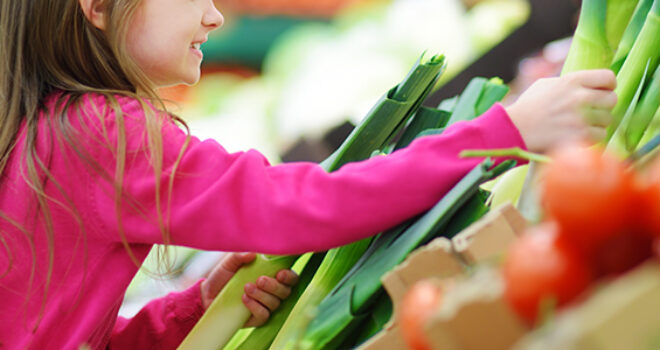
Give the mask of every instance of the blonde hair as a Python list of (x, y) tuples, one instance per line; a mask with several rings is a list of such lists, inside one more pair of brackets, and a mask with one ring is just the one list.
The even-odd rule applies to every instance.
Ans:
[[(165, 211), (160, 206), (160, 177), (163, 169), (162, 120), (148, 103), (165, 112), (165, 106), (157, 95), (151, 82), (125, 51), (127, 26), (141, 0), (103, 0), (107, 18), (106, 30), (101, 31), (87, 20), (77, 0), (9, 0), (0, 2), (0, 46), (4, 52), (0, 55), (0, 125), (0, 179), (4, 179), (5, 170), (12, 151), (16, 146), (17, 134), (22, 123), (26, 124), (26, 139), (21, 160), (26, 164), (25, 180), (34, 192), (47, 233), (49, 261), (41, 313), (44, 309), (53, 268), (54, 236), (49, 204), (68, 206), (84, 233), (82, 221), (71, 203), (57, 203), (44, 192), (45, 182), (51, 182), (66, 199), (66, 194), (49, 171), (47, 162), (36, 154), (39, 113), (52, 113), (54, 123), (49, 123), (49, 136), (56, 134), (59, 139), (65, 141), (94, 171), (99, 171), (98, 163), (81, 147), (75, 143), (75, 132), (67, 120), (72, 114), (66, 112), (78, 106), (83, 97), (91, 93), (102, 94), (114, 112), (118, 129), (116, 152), (117, 160), (114, 176), (102, 174), (114, 186), (117, 217), (121, 238), (128, 253), (137, 266), (142, 265), (130, 248), (123, 229), (120, 207), (127, 199), (123, 190), (123, 181), (126, 159), (126, 136), (124, 128), (124, 117), (117, 96), (127, 96), (140, 102), (144, 113), (149, 148), (156, 184), (156, 202), (158, 213), (158, 225), (165, 245), (171, 242), (167, 222), (171, 192), (175, 171), (170, 172)], [(33, 235), (4, 213), (0, 213), (0, 218), (17, 227), (26, 237), (32, 246), (33, 263), (29, 284), (33, 284), (36, 262)], [(56, 91), (63, 91), (51, 112), (44, 107), (44, 99)], [(0, 277), (9, 272), (13, 266), (11, 252), (0, 231), (0, 242), (7, 253), (9, 266)], [(172, 270), (166, 249), (159, 252), (159, 262), (166, 265), (168, 271)], [(179, 163), (188, 142), (180, 151), (174, 167)], [(175, 121), (185, 125), (178, 117), (168, 114)], [(79, 110), (77, 118), (82, 118)]]

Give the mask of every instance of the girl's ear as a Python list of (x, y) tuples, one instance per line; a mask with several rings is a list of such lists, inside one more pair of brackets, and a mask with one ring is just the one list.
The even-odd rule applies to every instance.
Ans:
[(105, 5), (105, 0), (79, 0), (80, 5), (82, 10), (89, 22), (97, 28), (101, 30), (105, 30), (106, 26)]

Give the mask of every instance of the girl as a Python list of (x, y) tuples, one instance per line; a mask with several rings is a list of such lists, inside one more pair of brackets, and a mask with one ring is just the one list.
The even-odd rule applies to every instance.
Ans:
[[(257, 151), (229, 154), (214, 140), (199, 141), (176, 126), (180, 119), (165, 112), (153, 89), (179, 83), (193, 84), (200, 78), (201, 48), (209, 32), (221, 26), (223, 19), (211, 0), (5, 0), (0, 3), (0, 165), (0, 311), (0, 348), (75, 349), (84, 343), (94, 348), (175, 348), (231, 275), (254, 255), (233, 254), (208, 278), (185, 291), (151, 302), (133, 319), (118, 319), (117, 310), (129, 283), (153, 244), (178, 245), (214, 250), (293, 254), (328, 249), (373, 235), (429, 208), (480, 160), (458, 158), (457, 153), (464, 148), (523, 147), (539, 153), (567, 139), (602, 136), (616, 100), (614, 75), (608, 71), (586, 71), (538, 82), (507, 108), (497, 105), (476, 120), (455, 125), (440, 136), (428, 136), (391, 155), (348, 165), (329, 175), (316, 164), (302, 163), (271, 166)], [(245, 304), (255, 316), (251, 324), (263, 322), (296, 281), (295, 274), (283, 270), (276, 279), (264, 277), (246, 286)], [(583, 109), (595, 110), (590, 125), (583, 120)]]

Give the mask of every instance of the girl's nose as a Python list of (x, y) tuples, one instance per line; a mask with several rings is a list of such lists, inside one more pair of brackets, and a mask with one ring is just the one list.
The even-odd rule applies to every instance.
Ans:
[(224, 17), (216, 7), (213, 0), (209, 0), (210, 5), (204, 15), (202, 19), (202, 24), (213, 29), (220, 27), (224, 22)]

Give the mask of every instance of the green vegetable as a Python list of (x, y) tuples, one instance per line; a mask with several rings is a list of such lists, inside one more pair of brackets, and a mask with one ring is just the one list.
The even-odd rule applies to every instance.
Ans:
[(609, 67), (612, 61), (613, 54), (613, 50), (610, 48), (606, 31), (607, 0), (583, 0), (581, 8), (580, 17), (578, 23), (569, 52), (563, 67), (562, 75), (579, 70)]
[[(383, 149), (398, 133), (405, 124), (408, 118), (412, 116), (435, 85), (438, 79), (445, 69), (445, 61), (444, 56), (434, 56), (430, 61), (424, 64), (418, 63), (410, 72), (405, 80), (385, 96), (381, 100), (371, 112), (367, 118), (377, 118), (381, 122), (369, 125), (373, 132), (366, 132), (364, 128), (357, 127), (349, 137), (356, 133), (360, 133), (360, 138), (355, 138), (356, 145), (351, 143), (349, 148), (335, 152), (329, 159), (330, 163), (326, 162), (322, 164), (333, 164), (334, 160), (341, 156), (345, 161), (349, 161), (370, 156), (375, 149)], [(299, 331), (307, 320), (306, 315), (317, 307), (319, 303), (341, 279), (366, 250), (372, 239), (368, 238), (345, 246), (333, 249), (328, 252), (310, 285), (301, 297), (272, 344), (271, 349), (284, 349), (289, 347), (296, 341)], [(390, 110), (389, 106), (398, 106)], [(350, 151), (355, 155), (348, 155)]]
[(410, 252), (443, 232), (456, 212), (476, 194), (480, 184), (512, 166), (514, 162), (506, 162), (491, 170), (492, 164), (491, 160), (486, 160), (469, 173), (429, 211), (417, 220), (407, 222), (378, 236), (354, 267), (319, 306), (318, 314), (312, 321), (299, 345), (300, 349), (334, 349), (340, 346), (355, 327), (367, 316), (366, 312), (383, 291), (380, 279), (384, 274), (405, 259)]
[(606, 35), (609, 47), (611, 50), (615, 50), (619, 45), (638, 3), (638, 0), (607, 0), (606, 19), (605, 25), (606, 29)]
[(471, 80), (466, 88), (461, 94), (457, 101), (452, 114), (448, 123), (450, 125), (458, 121), (470, 120), (486, 112), (495, 102), (499, 101), (505, 96), (508, 91), (508, 87), (502, 83), (502, 79), (496, 78), (488, 79), (480, 77), (476, 77)]
[(660, 105), (660, 65), (654, 73), (652, 78), (642, 95), (641, 99), (637, 105), (625, 131), (626, 147), (628, 151), (632, 151), (636, 149), (645, 131), (649, 125)]
[(216, 349), (225, 345), (244, 324), (250, 318), (250, 313), (241, 300), (243, 293), (243, 288), (246, 283), (256, 281), (258, 277), (264, 275), (273, 276), (280, 270), (290, 268), (296, 258), (295, 256), (285, 256), (281, 257), (269, 256), (259, 254), (255, 260), (247, 266), (241, 268), (238, 272), (221, 291), (189, 334), (180, 345), (178, 349)]
[(299, 281), (292, 289), (291, 293), (288, 298), (284, 300), (277, 310), (269, 319), (267, 323), (253, 330), (250, 335), (236, 346), (226, 346), (225, 350), (233, 349), (238, 350), (263, 350), (268, 349), (288, 317), (297, 301), (312, 279), (324, 257), (325, 253), (317, 253), (313, 254), (306, 254), (308, 259), (299, 273)]
[(395, 149), (407, 147), (414, 139), (418, 137), (419, 133), (427, 129), (444, 127), (447, 123), (451, 114), (449, 112), (437, 109), (421, 106), (407, 127), (396, 145)]
[(607, 140), (609, 141), (621, 122), (635, 95), (646, 70), (655, 71), (660, 55), (660, 0), (654, 0), (652, 7), (648, 14), (644, 24), (630, 52), (617, 76), (617, 85), (615, 92), (619, 99), (617, 104), (612, 112), (614, 119), (608, 129), (608, 135)]
[(633, 15), (616, 50), (611, 68), (615, 73), (618, 73), (634, 44), (635, 40), (638, 36), (646, 20), (646, 18), (653, 2), (653, 0), (642, 0), (638, 2)]
[[(380, 149), (390, 141), (405, 124), (408, 118), (413, 114), (436, 83), (446, 66), (444, 56), (435, 56), (423, 64), (420, 59), (413, 68), (406, 79), (382, 98), (335, 152), (321, 164), (327, 171), (334, 171), (348, 162), (366, 159), (375, 149)], [(216, 298), (204, 315), (180, 345), (179, 349), (184, 350), (189, 349), (194, 350), (222, 348), (245, 323), (250, 317), (249, 310), (243, 306), (241, 299), (244, 284), (255, 281), (261, 275), (274, 275), (277, 271), (291, 267), (297, 256), (271, 257), (260, 255), (257, 260), (248, 267), (242, 268)]]

